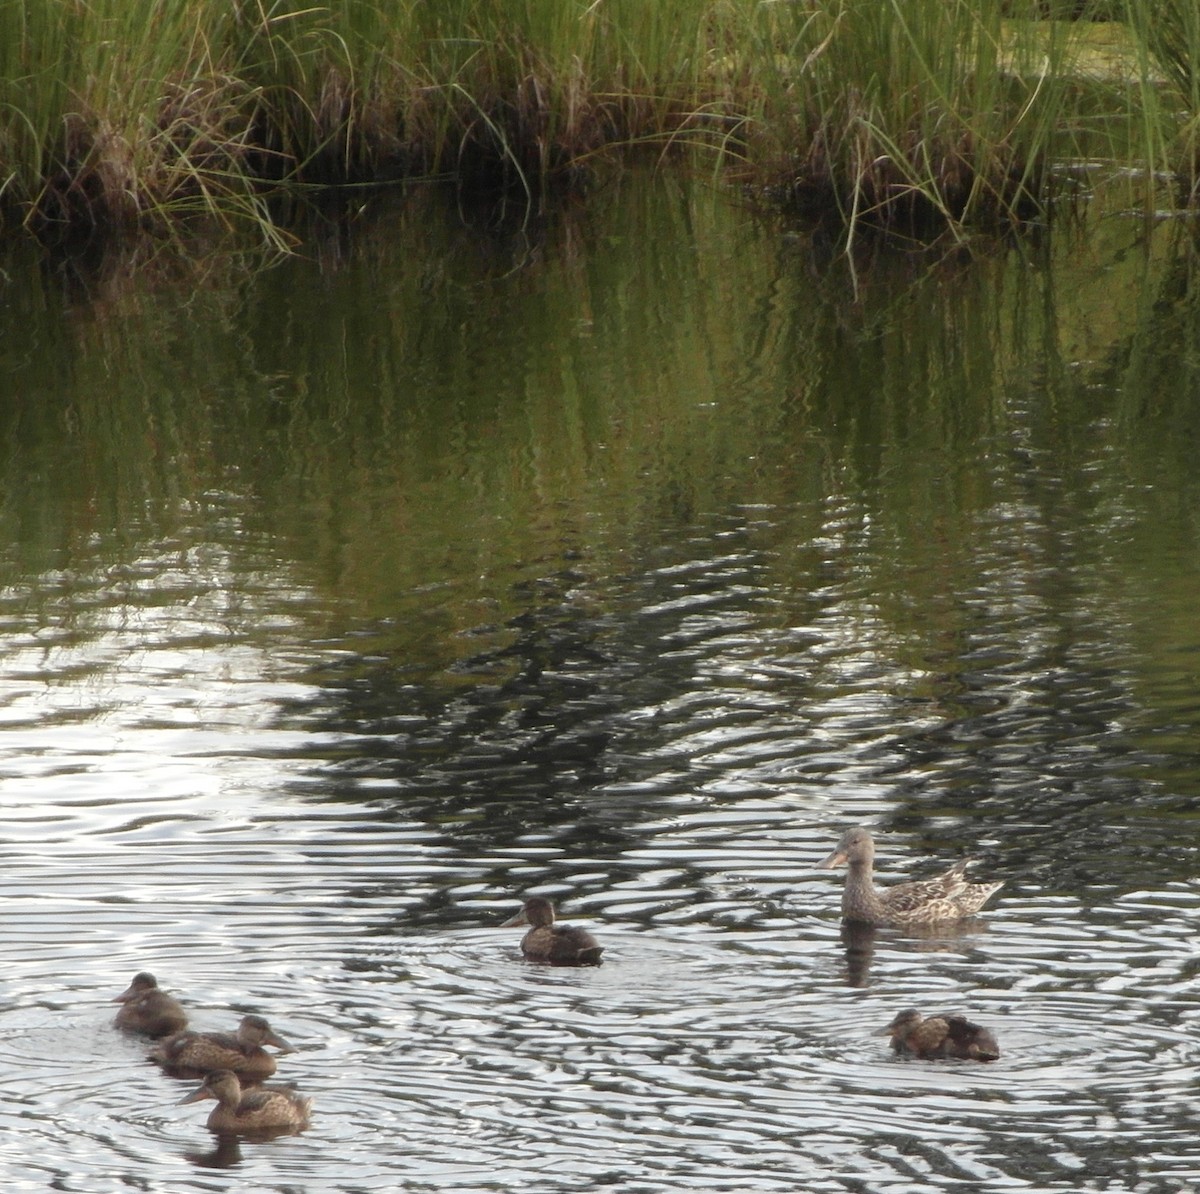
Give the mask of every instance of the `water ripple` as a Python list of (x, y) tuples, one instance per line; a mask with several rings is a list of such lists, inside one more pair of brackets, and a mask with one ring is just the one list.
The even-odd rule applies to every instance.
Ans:
[[(856, 572), (876, 547), (865, 511), (847, 499), (743, 523), (714, 517), (604, 592), (580, 570), (547, 576), (530, 611), (480, 626), (452, 667), (418, 684), (402, 653), (357, 654), (351, 633), (313, 647), (296, 622), (316, 598), (268, 568), (238, 580), (225, 553), (151, 542), (116, 581), (106, 571), (76, 577), (75, 609), (4, 596), (4, 916), (0, 922), (0, 1169), (8, 1189), (504, 1190), (729, 1191), (1174, 1191), (1198, 1180), (1196, 886), (1188, 800), (1147, 778), (1154, 766), (1127, 729), (1137, 701), (1098, 636), (1076, 640), (1068, 667), (1054, 643), (1037, 574), (1009, 567), (1036, 512), (1020, 501), (998, 503), (978, 585), (960, 597), (978, 618), (946, 676), (933, 650), (919, 659)], [(111, 998), (143, 967), (183, 997), (198, 1028), (229, 1029), (244, 1012), (263, 1012), (299, 1049), (279, 1069), (317, 1102), (311, 1131), (267, 1144), (217, 1148), (198, 1108), (175, 1106), (184, 1088), (146, 1061), (146, 1044), (114, 1030)], [(847, 823), (862, 819), (879, 829), (879, 869), (888, 880), (928, 872), (969, 851), (1007, 888), (981, 919), (923, 933), (845, 931), (838, 916), (842, 878), (818, 866)], [(995, 1030), (1004, 1054), (991, 1065), (894, 1057), (878, 1030), (908, 1006), (964, 1012)], [(563, 918), (590, 926), (607, 947), (603, 966), (572, 971), (527, 964), (503, 922), (532, 890), (556, 898)], [(815, 517), (819, 583), (799, 595), (777, 576), (777, 559)]]

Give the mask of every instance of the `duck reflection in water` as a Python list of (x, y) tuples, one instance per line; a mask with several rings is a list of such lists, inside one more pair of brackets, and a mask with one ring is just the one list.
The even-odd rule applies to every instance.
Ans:
[(966, 937), (973, 941), (987, 931), (988, 926), (977, 921), (937, 922), (927, 925), (905, 926), (903, 938), (874, 925), (855, 921), (843, 921), (840, 927), (840, 936), (845, 952), (845, 978), (848, 986), (858, 988), (870, 985), (876, 940), (881, 932), (889, 943), (920, 952), (946, 952), (961, 948), (959, 943)]
[(246, 1080), (262, 1080), (276, 1071), (276, 1059), (262, 1047), (269, 1044), (283, 1053), (295, 1052), (294, 1048), (273, 1031), (265, 1018), (255, 1015), (246, 1015), (235, 1033), (204, 1033), (192, 1031), (178, 1033), (162, 1041), (150, 1053), (151, 1058), (171, 1071), (190, 1076), (218, 1070), (230, 1070)]
[(844, 922), (841, 927), (841, 939), (845, 949), (847, 986), (861, 988), (869, 985), (871, 964), (873, 959), (876, 930), (875, 926), (858, 922)]
[(528, 960), (553, 964), (581, 966), (600, 964), (603, 949), (589, 932), (581, 928), (555, 924), (555, 913), (552, 905), (546, 898), (534, 897), (527, 900), (521, 910), (500, 927), (532, 926), (521, 941), (522, 953)]
[(162, 1037), (185, 1030), (188, 1016), (179, 1002), (160, 988), (154, 975), (147, 972), (139, 972), (133, 978), (128, 988), (112, 1000), (123, 1005), (117, 1013), (114, 1022), (120, 1028), (153, 1037)]
[(905, 1009), (897, 1014), (888, 1026), (880, 1031), (879, 1035), (890, 1035), (894, 1052), (924, 1059), (952, 1058), (988, 1061), (999, 1059), (1000, 1052), (996, 1038), (989, 1030), (971, 1022), (961, 1015), (945, 1014), (926, 1018), (917, 1009)]
[(207, 1117), (207, 1128), (220, 1135), (253, 1136), (272, 1135), (301, 1130), (308, 1125), (312, 1100), (293, 1091), (277, 1087), (259, 1086), (243, 1089), (237, 1075), (227, 1070), (217, 1070), (207, 1075), (199, 1087), (179, 1101), (180, 1106), (210, 1098), (216, 1100), (218, 1104)]
[(222, 1169), (231, 1168), (242, 1163), (244, 1158), (241, 1147), (241, 1137), (229, 1134), (216, 1134), (212, 1148), (205, 1151), (187, 1150), (182, 1153), (183, 1157), (197, 1168)]

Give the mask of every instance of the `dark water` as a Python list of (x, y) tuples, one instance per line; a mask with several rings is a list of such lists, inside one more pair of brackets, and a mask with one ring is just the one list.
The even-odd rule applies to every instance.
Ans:
[[(0, 293), (0, 852), (0, 1177), (8, 1190), (226, 1190), (1178, 1191), (1198, 1188), (1200, 729), (1200, 297), (1185, 228), (1117, 216), (971, 255), (858, 258), (856, 277), (822, 245), (677, 178), (635, 178), (539, 225), (484, 225), (428, 195), (377, 208), (273, 268), (214, 252), (186, 267), (166, 254), (84, 277), (13, 254)], [(111, 998), (143, 967), (183, 996), (199, 1028), (225, 1028), (253, 1009), (301, 1048), (279, 1070), (315, 1099), (313, 1128), (296, 1137), (219, 1149), (184, 1092), (111, 1027)], [(973, 853), (978, 877), (1008, 882), (983, 918), (933, 934), (842, 934), (839, 877), (816, 868), (844, 827), (861, 820), (878, 830), (882, 878), (914, 877)], [(996, 1031), (1004, 1056), (992, 1065), (895, 1061), (875, 1031), (903, 1006), (964, 1010)], [(549, 894), (607, 945), (604, 966), (576, 971), (526, 965), (504, 920), (528, 891)]]

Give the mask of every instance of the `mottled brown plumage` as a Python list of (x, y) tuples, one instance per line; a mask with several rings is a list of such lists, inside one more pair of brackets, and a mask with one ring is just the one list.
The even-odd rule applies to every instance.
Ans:
[(218, 1104), (208, 1116), (207, 1127), (218, 1134), (250, 1135), (300, 1129), (307, 1126), (312, 1100), (289, 1090), (261, 1085), (244, 1091), (236, 1074), (228, 1070), (217, 1070), (208, 1074), (198, 1088), (180, 1100), (182, 1105), (208, 1098), (216, 1099)]
[(261, 1046), (270, 1044), (283, 1053), (294, 1052), (293, 1047), (275, 1033), (263, 1017), (248, 1014), (242, 1020), (235, 1034), (221, 1033), (182, 1032), (167, 1038), (151, 1051), (150, 1057), (172, 1070), (200, 1073), (227, 1069), (246, 1079), (263, 1079), (276, 1071), (276, 1058)]
[(966, 881), (965, 870), (971, 860), (963, 859), (942, 874), (929, 880), (899, 884), (880, 890), (873, 883), (874, 842), (868, 830), (859, 826), (846, 832), (834, 850), (821, 865), (827, 869), (848, 862), (849, 871), (842, 897), (843, 920), (877, 925), (914, 926), (961, 919), (975, 914), (1004, 883), (973, 884)]
[(187, 1023), (187, 1016), (180, 1003), (158, 987), (155, 976), (147, 972), (139, 972), (132, 980), (128, 988), (112, 1000), (123, 1005), (116, 1014), (114, 1024), (122, 1029), (139, 1032), (152, 1037), (162, 1037), (185, 1030)]
[(988, 1061), (998, 1059), (1000, 1052), (996, 1039), (990, 1031), (957, 1014), (942, 1014), (926, 1018), (916, 1009), (906, 1009), (898, 1014), (883, 1032), (891, 1035), (892, 1048), (898, 1053), (908, 1054), (922, 1059), (953, 1058)]
[(523, 909), (500, 927), (532, 926), (521, 942), (521, 949), (527, 959), (561, 965), (599, 965), (603, 948), (588, 931), (580, 928), (555, 924), (554, 908), (549, 901), (539, 896), (526, 900)]

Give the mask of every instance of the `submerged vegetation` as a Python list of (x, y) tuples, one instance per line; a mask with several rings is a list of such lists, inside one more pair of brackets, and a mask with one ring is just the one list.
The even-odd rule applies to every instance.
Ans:
[(821, 0), (324, 0), (0, 0), (0, 220), (50, 236), (169, 225), (180, 217), (199, 212), (231, 223), (247, 220), (277, 239), (268, 201), (274, 193), (418, 177), (451, 177), (465, 187), (537, 189), (590, 176), (604, 159), (639, 146), (702, 149), (740, 181), (817, 214), (835, 213), (850, 230), (863, 222), (939, 230), (1044, 207), (1058, 166), (1087, 156), (1177, 173), (1191, 184), (1200, 162), (1200, 20), (1193, 0), (1146, 5), (1134, 0)]

